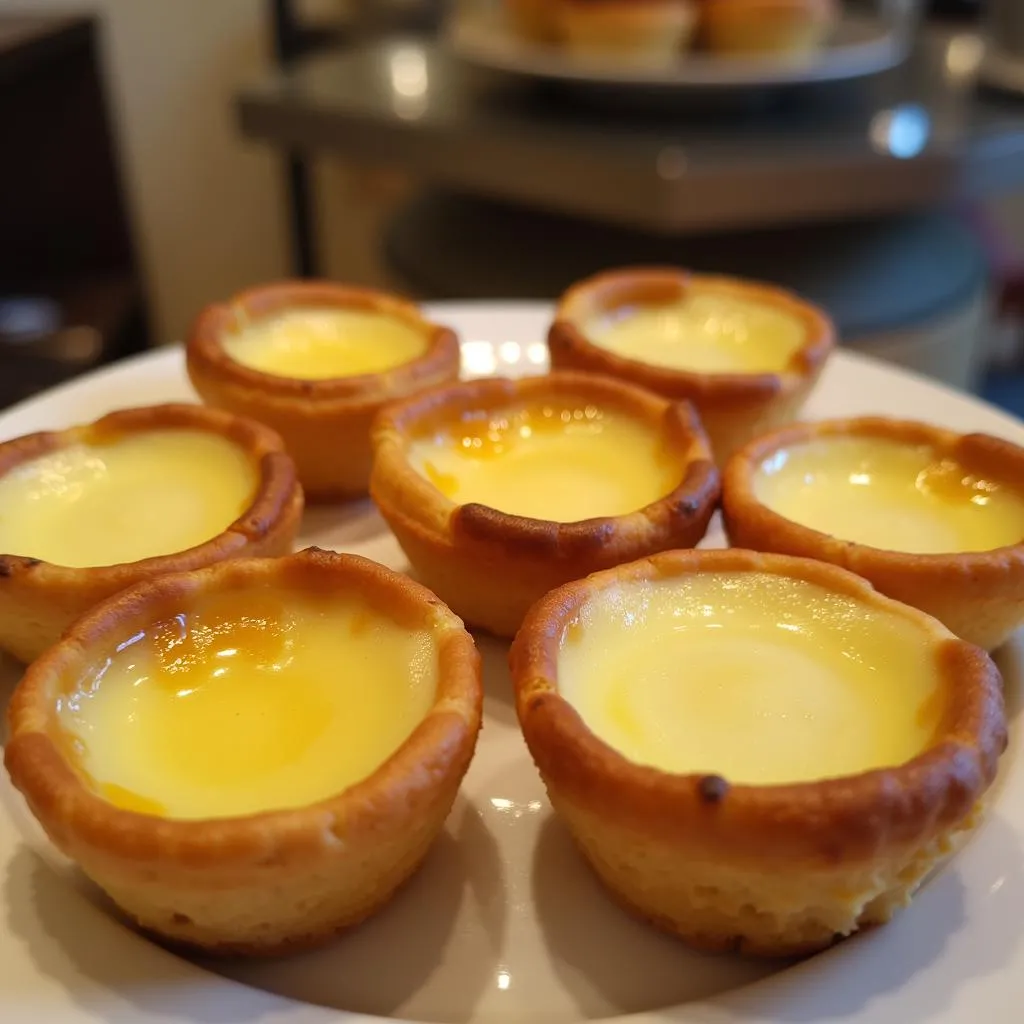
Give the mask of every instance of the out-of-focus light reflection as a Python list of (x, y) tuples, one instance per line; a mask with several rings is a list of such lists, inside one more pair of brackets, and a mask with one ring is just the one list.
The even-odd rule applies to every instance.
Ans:
[(499, 354), (502, 361), (509, 364), (514, 364), (518, 363), (521, 357), (522, 348), (518, 343), (509, 341), (501, 343), (499, 347)]
[(496, 977), (497, 989), (504, 991), (509, 989), (511, 982), (510, 974), (506, 970), (502, 970), (497, 973)]
[(495, 348), (491, 343), (483, 341), (466, 341), (462, 347), (462, 359), (463, 369), (466, 374), (476, 376), (493, 374), (497, 367)]
[(984, 42), (977, 34), (965, 33), (952, 37), (947, 44), (945, 60), (945, 72), (948, 79), (957, 81), (972, 78), (978, 70), (984, 55)]
[(493, 808), (503, 814), (516, 818), (540, 812), (544, 806), (542, 800), (534, 800), (519, 802), (507, 798), (493, 797), (489, 800)]
[(547, 346), (542, 342), (534, 342), (527, 346), (526, 355), (527, 362), (538, 368), (547, 369), (549, 355)]
[(427, 108), (429, 85), (429, 78), (426, 58), (422, 48), (415, 46), (398, 46), (388, 55), (388, 64), (392, 93), (392, 106), (397, 116), (407, 120), (414, 120), (422, 116)]
[(878, 152), (901, 159), (910, 159), (919, 155), (924, 149), (930, 137), (931, 125), (929, 114), (922, 107), (912, 104), (908, 104), (878, 112), (872, 120), (869, 129), (869, 141)]

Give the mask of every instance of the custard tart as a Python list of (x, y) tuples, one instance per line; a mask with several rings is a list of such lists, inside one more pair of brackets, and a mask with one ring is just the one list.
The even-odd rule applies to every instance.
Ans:
[(689, 0), (550, 0), (557, 33), (568, 52), (582, 56), (623, 61), (645, 65), (662, 65), (674, 62), (682, 50), (688, 49), (698, 23), (697, 5)]
[(821, 47), (839, 22), (840, 12), (838, 0), (703, 0), (700, 27), (701, 42), (710, 52), (722, 55), (754, 55), (799, 56), (813, 53)]
[(989, 657), (923, 613), (884, 597), (851, 573), (821, 562), (735, 550), (670, 552), (593, 575), (550, 593), (531, 610), (510, 651), (518, 714), (525, 738), (552, 801), (583, 854), (612, 895), (633, 912), (702, 949), (779, 956), (813, 953), (860, 928), (887, 921), (974, 829), (1007, 739), (1000, 675)]
[(95, 608), (29, 668), (11, 700), (5, 762), (11, 778), (52, 840), (143, 929), (171, 943), (218, 953), (268, 955), (322, 942), (382, 907), (423, 859), (441, 829), (473, 753), (481, 719), (482, 694), (478, 654), (462, 623), (422, 586), (367, 559), (311, 549), (285, 558), (240, 560), (146, 582)]
[(154, 405), (113, 412), (88, 425), (28, 435), (0, 444), (0, 634), (0, 648), (22, 661), (29, 662), (54, 642), (72, 621), (96, 603), (134, 584), (165, 573), (198, 568), (230, 558), (289, 553), (302, 516), (304, 496), (280, 437), (260, 424), (199, 405)]
[(984, 434), (960, 434), (926, 424), (875, 417), (797, 424), (753, 441), (730, 461), (725, 471), (723, 503), (725, 523), (731, 542), (739, 546), (815, 558), (842, 566), (869, 580), (879, 591), (933, 615), (960, 637), (990, 651), (1001, 645), (1024, 621), (1024, 448)]
[(200, 314), (187, 343), (187, 367), (192, 384), (206, 403), (259, 420), (278, 431), (295, 461), (304, 490), (311, 499), (329, 500), (366, 494), (371, 462), (370, 424), (382, 406), (411, 392), (458, 378), (460, 359), (458, 341), (452, 330), (428, 322), (415, 305), (384, 293), (324, 282), (284, 282), (251, 289), (224, 303), (210, 306)]
[(835, 346), (835, 329), (824, 311), (777, 287), (727, 278), (703, 276), (668, 268), (636, 268), (606, 272), (575, 285), (561, 297), (548, 335), (552, 367), (603, 373), (641, 385), (673, 400), (687, 399), (696, 406), (719, 462), (757, 434), (795, 418)]
[(694, 545), (703, 537), (719, 495), (719, 481), (699, 420), (689, 405), (668, 401), (625, 383), (586, 374), (558, 373), (543, 377), (479, 380), (430, 391), (384, 410), (374, 428), (375, 459), (370, 494), (400, 543), (417, 575), (470, 624), (502, 636), (513, 636), (529, 606), (550, 589), (587, 573), (666, 548)]

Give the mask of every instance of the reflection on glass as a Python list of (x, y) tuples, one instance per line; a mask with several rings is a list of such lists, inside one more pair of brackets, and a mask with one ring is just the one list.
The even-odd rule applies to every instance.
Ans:
[(388, 68), (392, 93), (392, 106), (397, 116), (407, 120), (414, 120), (422, 116), (427, 108), (429, 85), (429, 78), (426, 59), (423, 49), (417, 46), (404, 45), (395, 47), (388, 56)]
[(931, 128), (930, 117), (925, 109), (916, 104), (906, 104), (878, 112), (871, 121), (868, 134), (872, 146), (879, 152), (900, 159), (910, 159), (919, 155), (924, 149), (929, 139)]

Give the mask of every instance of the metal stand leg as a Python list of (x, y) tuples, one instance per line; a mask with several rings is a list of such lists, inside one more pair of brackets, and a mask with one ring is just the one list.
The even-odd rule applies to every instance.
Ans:
[(318, 275), (318, 264), (314, 226), (314, 206), (313, 185), (310, 166), (303, 154), (289, 153), (286, 159), (291, 227), (293, 272), (300, 278), (311, 278)]
[[(317, 276), (318, 266), (314, 232), (314, 196), (309, 164), (304, 154), (289, 151), (285, 159), (292, 248), (293, 273), (298, 277), (307, 278)], [(270, 13), (273, 29), (274, 50), (278, 64), (283, 67), (303, 52), (303, 36), (290, 0), (270, 0)]]

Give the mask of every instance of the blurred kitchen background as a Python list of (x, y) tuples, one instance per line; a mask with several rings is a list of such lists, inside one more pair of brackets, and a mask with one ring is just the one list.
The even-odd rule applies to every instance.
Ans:
[(1024, 0), (890, 0), (846, 6), (895, 20), (909, 38), (907, 59), (890, 71), (857, 81), (800, 88), (730, 90), (687, 96), (573, 89), (468, 66), (447, 47), (442, 28), (454, 5), (431, 0), (0, 0), (0, 240), (0, 403), (7, 404), (43, 387), (151, 345), (180, 341), (200, 307), (254, 283), (300, 273), (401, 290), (418, 298), (552, 298), (572, 280), (607, 265), (657, 261), (778, 280), (827, 305), (848, 344), (989, 397), (1024, 415)]

